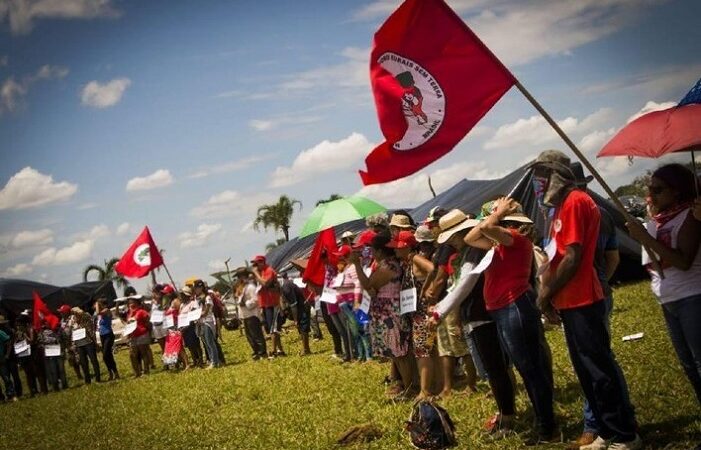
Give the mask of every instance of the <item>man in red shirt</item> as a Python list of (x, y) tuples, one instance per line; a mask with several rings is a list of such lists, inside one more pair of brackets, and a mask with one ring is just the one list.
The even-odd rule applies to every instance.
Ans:
[(280, 324), (280, 297), (281, 295), (280, 284), (277, 278), (277, 274), (273, 268), (268, 265), (264, 256), (259, 255), (254, 257), (251, 261), (253, 265), (252, 272), (260, 286), (258, 293), (258, 301), (264, 315), (264, 325), (267, 333), (272, 336), (273, 350), (271, 356), (286, 356), (282, 347), (279, 332)]
[(566, 340), (573, 365), (585, 395), (600, 426), (599, 435), (593, 443), (579, 448), (595, 450), (610, 448), (621, 450), (642, 448), (642, 442), (636, 431), (635, 417), (625, 401), (625, 386), (623, 378), (610, 346), (610, 337), (607, 325), (604, 296), (594, 263), (600, 224), (600, 213), (596, 204), (586, 192), (576, 188), (574, 175), (571, 170), (569, 158), (559, 151), (549, 150), (539, 155), (533, 167), (533, 177), (544, 187), (542, 200), (545, 205), (556, 208), (549, 232), (550, 242), (546, 249), (549, 256), (549, 266), (544, 275), (537, 301), (540, 308), (550, 320), (557, 320), (557, 312), (563, 322)]

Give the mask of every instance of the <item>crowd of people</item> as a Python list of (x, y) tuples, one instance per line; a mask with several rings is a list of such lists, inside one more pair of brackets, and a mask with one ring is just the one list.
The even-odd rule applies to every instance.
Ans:
[[(557, 151), (543, 151), (532, 167), (539, 210), (550, 225), (542, 237), (516, 200), (504, 196), (485, 203), (475, 215), (455, 209), (434, 208), (419, 225), (405, 211), (370, 216), (364, 232), (342, 234), (339, 245), (320, 254), (325, 274), (323, 285), (299, 282), (308, 261), (292, 260), (292, 270), (278, 275), (262, 255), (252, 259), (250, 267), (237, 268), (232, 289), (253, 360), (286, 356), (280, 336), (285, 318), (293, 319), (300, 337), (301, 355), (310, 355), (310, 338), (320, 339), (319, 315), (333, 341), (333, 357), (341, 362), (378, 360), (389, 362), (387, 397), (397, 401), (453, 396), (457, 364), (461, 367), (468, 390), (475, 390), (478, 377), (488, 380), (497, 413), (485, 422), (485, 432), (496, 438), (514, 433), (516, 384), (514, 370), (519, 374), (536, 418), (529, 445), (563, 440), (553, 406), (555, 390), (551, 354), (543, 326), (562, 326), (571, 361), (583, 393), (583, 432), (570, 446), (579, 449), (637, 449), (643, 446), (625, 375), (611, 350), (610, 326), (613, 298), (609, 282), (619, 262), (615, 220), (588, 195), (582, 167)], [(659, 267), (643, 252), (654, 292), (660, 302), (672, 344), (697, 397), (701, 404), (701, 261), (701, 206), (697, 176), (683, 166), (671, 163), (653, 172), (649, 185), (647, 230), (637, 223), (628, 224), (630, 236), (642, 243), (659, 261)], [(76, 307), (60, 306), (60, 325), (34, 331), (29, 314), (19, 315), (12, 328), (0, 317), (0, 371), (8, 400), (23, 395), (17, 367), (24, 369), (30, 394), (67, 388), (64, 360), (86, 384), (101, 380), (98, 341), (110, 380), (121, 377), (113, 356), (112, 313), (103, 299), (96, 300), (93, 315)], [(165, 368), (219, 367), (226, 363), (221, 346), (222, 304), (218, 294), (199, 279), (178, 292), (170, 285), (154, 285), (149, 307), (130, 291), (126, 321), (132, 371), (137, 378), (155, 368), (151, 342), (159, 343)]]

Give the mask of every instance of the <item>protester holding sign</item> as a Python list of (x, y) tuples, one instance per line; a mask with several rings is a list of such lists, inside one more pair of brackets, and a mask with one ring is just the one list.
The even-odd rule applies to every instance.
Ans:
[(277, 356), (285, 356), (280, 337), (279, 330), (281, 326), (280, 319), (280, 285), (277, 279), (277, 274), (273, 268), (268, 265), (264, 256), (260, 255), (254, 257), (251, 261), (253, 265), (252, 272), (260, 286), (258, 293), (259, 305), (263, 310), (266, 332), (272, 336), (273, 349), (270, 355)]
[(350, 260), (355, 266), (361, 286), (371, 294), (372, 298), (369, 315), (371, 319), (370, 330), (372, 347), (376, 357), (390, 357), (396, 365), (400, 375), (403, 392), (396, 396), (395, 400), (407, 400), (412, 398), (418, 391), (409, 353), (409, 347), (411, 336), (411, 329), (407, 327), (407, 321), (402, 322), (399, 310), (399, 299), (402, 271), (400, 265), (393, 252), (387, 245), (391, 239), (388, 234), (379, 234), (373, 238), (371, 244), (372, 252), (376, 267), (370, 276), (366, 276), (361, 265), (360, 255), (356, 252), (351, 253)]
[(61, 341), (61, 347), (65, 357), (65, 359), (73, 369), (78, 379), (82, 379), (83, 377), (81, 371), (77, 353), (72, 341), (72, 332), (70, 327), (71, 323), (71, 307), (65, 304), (60, 306), (58, 310), (60, 317)]
[(70, 330), (72, 342), (77, 351), (84, 378), (85, 384), (91, 384), (92, 379), (89, 366), (89, 360), (93, 368), (93, 374), (97, 382), (101, 382), (100, 369), (97, 357), (95, 329), (92, 316), (78, 307), (71, 308)]
[(139, 378), (143, 373), (150, 374), (150, 367), (148, 353), (148, 348), (151, 342), (148, 325), (150, 316), (148, 312), (142, 308), (140, 299), (135, 297), (129, 297), (128, 304), (127, 325), (124, 332), (129, 337), (130, 351), (130, 358), (135, 377)]
[(209, 361), (208, 369), (217, 368), (222, 365), (216, 343), (216, 321), (213, 310), (214, 302), (211, 296), (207, 294), (205, 283), (201, 280), (196, 280), (193, 285), (195, 297), (201, 305), (202, 309), (201, 317), (198, 320), (200, 324), (203, 343), (204, 343)]
[(44, 394), (48, 392), (44, 370), (43, 359), (43, 354), (39, 356), (40, 362), (39, 365), (36, 357), (38, 353), (36, 335), (32, 325), (32, 320), (29, 311), (23, 311), (16, 319), (15, 335), (13, 344), (15, 353), (18, 359), (20, 367), (23, 369), (29, 386), (31, 396), (36, 395), (40, 389)]
[(53, 391), (56, 392), (67, 387), (67, 382), (61, 353), (59, 324), (56, 324), (56, 328), (52, 329), (48, 323), (44, 321), (41, 329), (37, 334), (38, 347), (44, 355), (44, 361), (47, 384), (51, 385)]
[(111, 311), (107, 306), (105, 299), (101, 297), (95, 304), (95, 309), (97, 316), (97, 323), (100, 340), (102, 347), (103, 361), (108, 370), (109, 374), (108, 380), (119, 379), (118, 369), (114, 357), (114, 348), (115, 336), (112, 327), (112, 321), (113, 319)]
[(203, 366), (203, 353), (200, 344), (200, 340), (197, 335), (196, 324), (192, 323), (190, 317), (191, 312), (199, 308), (197, 300), (192, 295), (192, 291), (189, 286), (185, 286), (181, 292), (181, 296), (183, 303), (180, 307), (177, 318), (177, 326), (181, 331), (184, 343), (190, 352), (192, 359), (192, 363), (195, 367), (199, 367)]

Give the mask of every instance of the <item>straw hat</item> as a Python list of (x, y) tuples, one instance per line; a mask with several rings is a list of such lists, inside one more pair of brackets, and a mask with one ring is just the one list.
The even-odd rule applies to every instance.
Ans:
[(341, 236), (341, 239), (351, 239), (355, 236), (353, 232), (349, 231), (345, 231)]
[(408, 216), (395, 214), (391, 217), (390, 225), (389, 223), (390, 226), (394, 226), (400, 228), (412, 228), (412, 225)]
[(433, 233), (427, 225), (420, 225), (417, 229), (414, 235), (417, 242), (431, 242), (435, 241), (435, 237)]
[(480, 222), (474, 219), (468, 219), (464, 213), (458, 209), (453, 209), (439, 219), (439, 225), (441, 232), (436, 241), (441, 244), (447, 242), (453, 234), (459, 231), (474, 227)]

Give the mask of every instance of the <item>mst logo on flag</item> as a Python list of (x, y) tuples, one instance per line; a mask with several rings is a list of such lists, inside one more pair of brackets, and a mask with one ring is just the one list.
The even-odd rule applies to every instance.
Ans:
[(366, 159), (367, 170), (359, 172), (365, 185), (392, 181), (416, 172), (452, 150), (459, 142), (516, 81), (512, 75), (455, 13), (441, 0), (406, 0), (387, 20), (376, 33), (370, 60), (371, 83), (380, 125), (385, 141), (373, 150)]
[(403, 90), (400, 98), (401, 102), (401, 109), (407, 123), (406, 131), (400, 140), (391, 146), (396, 150), (408, 150), (416, 148), (431, 138), (438, 130), (443, 122), (445, 107), (445, 98), (439, 84), (429, 72), (416, 62), (392, 52), (386, 52), (380, 56), (377, 63), (392, 74)]
[(148, 227), (145, 227), (141, 233), (124, 254), (115, 266), (115, 270), (123, 276), (133, 278), (140, 278), (145, 276), (152, 270), (162, 265), (163, 261), (162, 257), (151, 236)]

